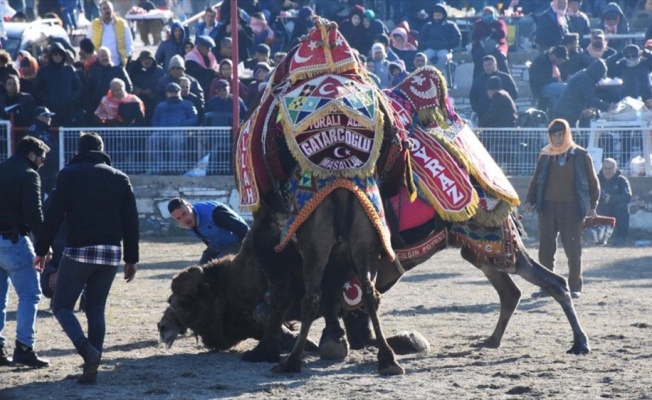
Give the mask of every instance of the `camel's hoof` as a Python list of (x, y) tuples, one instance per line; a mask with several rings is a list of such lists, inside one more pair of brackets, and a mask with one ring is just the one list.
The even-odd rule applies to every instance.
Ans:
[(338, 340), (323, 340), (319, 347), (319, 354), (322, 359), (331, 360), (341, 360), (345, 359), (348, 355), (349, 348), (348, 343), (345, 338), (341, 338)]
[(300, 373), (301, 371), (301, 362), (297, 363), (297, 365), (294, 365), (294, 363), (290, 363), (288, 362), (288, 358), (284, 358), (274, 367), (272, 368), (272, 372), (277, 373)]
[(588, 354), (590, 353), (590, 349), (588, 343), (576, 343), (566, 352), (567, 354), (582, 355)]
[(404, 332), (394, 336), (386, 338), (388, 343), (395, 353), (403, 355), (408, 354), (424, 353), (430, 351), (430, 346), (427, 339), (417, 331), (410, 331), (408, 332)]
[(501, 344), (501, 341), (498, 339), (491, 337), (488, 338), (482, 342), (482, 347), (485, 347), (495, 349), (499, 348)]
[(246, 362), (256, 363), (267, 362), (274, 363), (279, 362), (280, 356), (277, 352), (265, 351), (260, 349), (257, 347), (252, 350), (247, 351), (242, 355), (242, 360)]
[(397, 363), (392, 364), (382, 368), (379, 368), (379, 371), (380, 375), (387, 376), (401, 375), (405, 374), (405, 370)]

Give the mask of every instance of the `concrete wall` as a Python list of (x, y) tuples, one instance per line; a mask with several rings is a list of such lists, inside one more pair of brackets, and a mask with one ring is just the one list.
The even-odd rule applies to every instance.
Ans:
[[(147, 235), (165, 233), (179, 229), (167, 211), (167, 203), (170, 198), (177, 196), (181, 196), (191, 202), (203, 200), (216, 200), (230, 205), (233, 209), (238, 210), (238, 196), (233, 178), (229, 176), (208, 177), (152, 176), (135, 175), (130, 177), (135, 191), (140, 220), (141, 234)], [(652, 233), (652, 178), (640, 177), (630, 178), (633, 194), (633, 199), (631, 205), (631, 227)], [(523, 202), (530, 182), (530, 177), (515, 177), (510, 180), (518, 193)], [(528, 233), (536, 236), (537, 226), (535, 213), (528, 215), (523, 215), (523, 222)], [(246, 220), (251, 221), (251, 214), (240, 212)]]

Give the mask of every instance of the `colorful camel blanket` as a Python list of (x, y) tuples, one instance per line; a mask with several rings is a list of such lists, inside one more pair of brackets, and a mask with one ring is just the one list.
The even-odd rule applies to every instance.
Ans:
[(362, 178), (343, 178), (333, 177), (319, 178), (306, 171), (302, 172), (298, 171), (290, 177), (285, 186), (286, 202), (290, 208), (289, 218), (286, 225), (281, 234), (281, 242), (275, 247), (276, 251), (282, 251), (293, 238), (298, 229), (310, 216), (323, 199), (337, 188), (344, 188), (350, 190), (357, 197), (371, 222), (376, 229), (388, 258), (392, 262), (396, 257), (391, 245), (391, 235), (385, 219), (385, 213), (375, 177), (371, 176)]

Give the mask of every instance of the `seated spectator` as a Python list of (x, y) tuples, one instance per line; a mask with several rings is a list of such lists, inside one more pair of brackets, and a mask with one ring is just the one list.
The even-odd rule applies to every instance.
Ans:
[(600, 197), (597, 208), (597, 214), (616, 218), (616, 224), (612, 238), (611, 244), (616, 245), (623, 245), (627, 239), (629, 228), (629, 203), (632, 197), (632, 194), (629, 181), (622, 173), (618, 167), (615, 159), (611, 158), (607, 158), (602, 162), (602, 167), (598, 175), (600, 186)]
[(205, 35), (197, 38), (195, 48), (185, 56), (185, 61), (186, 73), (197, 80), (205, 93), (209, 92), (212, 81), (218, 74), (218, 64), (211, 50), (215, 45), (213, 39)]
[(407, 78), (408, 74), (405, 69), (404, 62), (401, 60), (394, 62), (389, 63), (389, 69), (391, 77), (390, 84), (390, 88), (397, 85)]
[(280, 64), (287, 55), (287, 53), (285, 52), (276, 52), (273, 57), (273, 61), (275, 66), (281, 65)]
[(183, 26), (179, 23), (173, 23), (171, 26), (171, 31), (168, 38), (159, 44), (155, 53), (155, 62), (163, 67), (164, 71), (168, 69), (170, 59), (175, 55), (185, 56), (184, 46), (188, 38), (186, 36), (186, 32)]
[(364, 64), (367, 72), (367, 75), (371, 78), (378, 88), (382, 87), (381, 86), (380, 78), (375, 74), (375, 64), (373, 60), (367, 60), (362, 63)]
[(567, 47), (569, 59), (559, 67), (562, 79), (565, 83), (574, 74), (587, 67), (589, 65), (584, 65), (583, 51), (579, 46), (579, 35), (576, 33), (570, 33), (565, 35), (562, 41), (562, 46)]
[(603, 30), (596, 29), (591, 32), (590, 42), (582, 56), (582, 63), (585, 67), (592, 64), (594, 60), (600, 59), (605, 60), (617, 53), (616, 51), (608, 46)]
[(115, 78), (110, 83), (110, 88), (106, 96), (103, 97), (98, 107), (94, 113), (94, 120), (98, 123), (105, 126), (143, 126), (145, 118), (145, 106), (138, 96), (127, 93), (125, 83), (120, 78)]
[(552, 47), (560, 45), (564, 35), (569, 32), (569, 20), (567, 14), (567, 0), (552, 0), (548, 9), (538, 16), (536, 24), (536, 41), (539, 51), (543, 52)]
[(144, 104), (146, 114), (145, 118), (146, 126), (150, 124), (153, 112), (158, 102), (157, 89), (158, 81), (164, 77), (165, 73), (162, 67), (156, 64), (156, 62), (150, 51), (144, 50), (140, 54), (137, 60), (129, 64), (128, 69), (128, 73), (133, 85), (133, 93), (139, 97)]
[[(629, 33), (629, 25), (627, 20), (618, 4), (614, 2), (610, 2), (603, 10), (601, 18), (600, 27), (604, 32), (606, 34), (625, 34)], [(624, 39), (615, 39), (610, 41), (610, 46), (617, 51), (623, 49), (628, 43), (628, 41)]]
[(568, 51), (566, 47), (560, 45), (545, 51), (534, 59), (529, 69), (529, 81), (530, 87), (534, 95), (539, 99), (544, 101), (545, 108), (554, 107), (566, 86), (566, 83), (562, 81), (561, 74), (559, 67), (568, 60)]
[[(618, 89), (618, 100), (628, 96), (634, 98), (641, 98), (644, 102), (652, 98), (652, 88), (650, 82), (650, 74), (652, 71), (652, 53), (645, 51), (641, 53), (637, 45), (632, 44), (625, 47), (622, 53), (622, 58), (618, 54), (613, 56), (608, 61), (609, 69), (609, 76), (623, 79), (623, 83)], [(609, 62), (611, 59), (616, 57), (621, 58), (614, 62)]]
[[(0, 48), (0, 82), (4, 82), (4, 80), (8, 75), (12, 75), (19, 76), (19, 72), (14, 68), (11, 56), (6, 50)], [(0, 95), (5, 95), (6, 93), (4, 87), (0, 86)]]
[[(152, 134), (147, 141), (147, 152), (149, 159), (149, 174), (161, 174), (185, 169), (183, 162), (183, 152), (188, 134), (183, 130), (162, 130)], [(152, 120), (152, 127), (181, 127), (196, 126), (198, 122), (198, 114), (191, 102), (180, 99), (180, 86), (176, 83), (169, 83), (165, 90), (167, 99), (156, 106)]]
[(204, 98), (204, 91), (196, 79), (186, 74), (185, 73), (185, 63), (182, 57), (176, 54), (170, 61), (169, 64), (168, 74), (159, 80), (157, 87), (158, 101), (161, 102), (167, 99), (166, 89), (170, 83), (178, 83), (180, 78), (184, 76), (188, 77), (191, 82), (191, 92), (198, 96), (203, 100)]
[(193, 50), (195, 46), (193, 41), (189, 39), (185, 41), (183, 45), (183, 54), (180, 55), (183, 57), (189, 53), (189, 52)]
[(180, 94), (182, 99), (186, 100), (191, 102), (197, 111), (198, 115), (198, 121), (204, 121), (204, 99), (199, 97), (190, 91), (191, 87), (191, 82), (189, 77), (183, 76), (179, 78), (179, 85), (181, 89)]
[[(205, 107), (205, 113), (214, 112), (230, 114), (233, 115), (233, 96), (230, 92), (230, 86), (228, 81), (222, 79), (216, 83), (217, 96), (214, 97), (208, 100)], [(247, 111), (245, 104), (241, 98), (238, 99), (239, 105), (239, 117), (241, 123)]]
[(394, 29), (399, 28), (403, 28), (407, 33), (407, 41), (413, 45), (418, 48), (418, 44), (417, 37), (419, 32), (412, 30), (407, 20), (397, 23), (394, 27)]
[[(366, 9), (363, 13), (362, 19), (362, 23), (364, 30), (364, 35), (363, 48), (359, 50), (363, 54), (369, 54), (369, 52), (378, 35), (386, 35), (389, 33), (387, 28), (383, 22), (377, 19), (374, 11), (370, 9)], [(387, 43), (387, 47), (390, 45)]]
[(113, 63), (110, 50), (106, 47), (100, 47), (97, 52), (98, 54), (98, 62), (93, 66), (89, 72), (85, 88), (85, 104), (88, 115), (92, 115), (99, 105), (102, 98), (109, 90), (111, 81), (116, 78), (120, 79), (125, 83), (127, 93), (133, 90), (131, 81), (125, 70), (122, 66), (113, 65)]
[(21, 90), (25, 93), (31, 93), (33, 89), (33, 83), (39, 68), (38, 62), (35, 58), (30, 55), (26, 55), (21, 59), (19, 67), (20, 79)]
[(486, 82), (486, 93), (489, 100), (487, 112), (480, 117), (478, 121), (480, 127), (503, 128), (512, 128), (516, 127), (516, 122), (518, 117), (518, 113), (514, 102), (509, 93), (502, 89), (503, 85), (501, 78), (495, 75), (488, 78)]
[(427, 23), (420, 32), (419, 37), (419, 49), (425, 53), (431, 62), (441, 71), (445, 71), (447, 62), (448, 53), (459, 46), (461, 39), (461, 34), (456, 24), (447, 20), (448, 15), (445, 7), (437, 3), (429, 14), (432, 16), (432, 21)]
[(518, 99), (518, 91), (515, 83), (511, 75), (498, 70), (495, 58), (490, 55), (483, 57), (483, 73), (477, 78), (473, 82), (470, 92), (469, 97), (472, 109), (477, 115), (479, 119), (484, 118), (489, 109), (490, 102), (490, 98), (487, 93), (487, 83), (490, 78), (495, 76), (499, 78), (501, 82), (501, 89), (507, 92), (512, 100)]
[[(390, 44), (390, 40), (388, 36), (384, 34), (381, 34), (376, 36), (374, 40), (374, 44), (378, 43), (382, 44), (385, 50), (386, 57), (389, 62), (392, 62), (401, 60), (395, 52), (391, 49)], [(373, 56), (373, 54), (368, 54), (368, 56)]]
[(375, 65), (374, 72), (380, 80), (381, 85), (379, 86), (383, 89), (390, 87), (391, 74), (390, 76), (389, 66), (390, 62), (386, 59), (385, 48), (381, 43), (377, 43), (372, 46), (372, 51), (371, 60)]
[(414, 70), (424, 66), (429, 65), (429, 62), (427, 57), (425, 53), (419, 52), (415, 55), (413, 62)]
[(588, 35), (591, 31), (589, 18), (585, 13), (581, 11), (582, 0), (568, 0), (567, 14), (569, 23), (569, 33), (577, 33), (584, 48), (588, 44), (588, 40), (582, 39), (584, 35)]
[(233, 48), (232, 41), (231, 37), (225, 37), (220, 41), (220, 45), (216, 55), (215, 53), (216, 61), (220, 62), (225, 59), (232, 59), (232, 54)]
[(498, 19), (498, 13), (495, 8), (488, 6), (483, 8), (482, 16), (474, 22), (473, 31), (472, 47), (471, 51), (474, 64), (474, 70), (473, 79), (477, 78), (483, 72), (483, 57), (486, 55), (492, 55), (496, 59), (498, 68), (502, 72), (509, 74), (507, 56), (508, 52), (507, 37), (507, 26), (503, 20)]
[(583, 120), (580, 126), (588, 126), (588, 122), (595, 114), (597, 108), (602, 111), (613, 110), (616, 104), (610, 104), (602, 100), (596, 96), (596, 86), (598, 82), (606, 76), (607, 69), (605, 63), (601, 60), (596, 60), (593, 64), (572, 76), (567, 84), (554, 108), (553, 117), (559, 119), (565, 119), (571, 127), (575, 127), (580, 120)]
[(271, 51), (269, 46), (265, 44), (260, 44), (256, 46), (254, 56), (248, 59), (243, 61), (243, 64), (246, 69), (253, 70), (258, 63), (265, 63), (269, 65), (272, 65), (270, 58)]
[(368, 54), (363, 51), (365, 47), (365, 32), (364, 27), (362, 24), (362, 19), (364, 12), (364, 7), (357, 5), (350, 9), (349, 18), (341, 22), (339, 26), (339, 31), (347, 41), (351, 47), (357, 50), (362, 54)]
[[(217, 95), (216, 85), (219, 80), (224, 79), (231, 83), (232, 79), (232, 73), (233, 69), (231, 60), (225, 59), (220, 62), (219, 67), (219, 72), (218, 74), (211, 84), (210, 93), (209, 91), (208, 99), (209, 99)], [(248, 89), (246, 85), (239, 79), (237, 79), (238, 83), (238, 92), (241, 99), (247, 103), (248, 99), (247, 95), (248, 93)]]
[(7, 75), (4, 80), (4, 84), (6, 95), (0, 97), (0, 119), (11, 121), (13, 128), (23, 128), (22, 134), (24, 134), (24, 130), (32, 124), (34, 113), (35, 103), (32, 94), (21, 92), (21, 88), (20, 79), (15, 75)]
[(251, 15), (250, 23), (253, 33), (254, 43), (254, 47), (260, 44), (264, 44), (268, 46), (272, 45), (276, 38), (273, 30), (269, 26), (266, 19), (265, 15), (261, 12), (257, 12)]
[(408, 65), (414, 65), (414, 58), (417, 53), (417, 46), (410, 41), (406, 29), (402, 27), (396, 27), (392, 32), (390, 38), (390, 47), (395, 54)]
[(269, 73), (273, 70), (268, 64), (264, 63), (259, 63), (254, 70), (254, 79), (249, 85), (247, 91), (247, 98), (250, 105), (256, 98), (260, 90), (260, 83), (266, 82), (266, 79)]

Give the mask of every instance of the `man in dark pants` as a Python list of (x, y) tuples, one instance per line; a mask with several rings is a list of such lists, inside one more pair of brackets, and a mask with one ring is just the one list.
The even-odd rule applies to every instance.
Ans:
[(248, 225), (238, 214), (226, 205), (216, 201), (199, 202), (192, 204), (181, 198), (175, 197), (168, 202), (168, 211), (181, 227), (192, 230), (193, 234), (207, 245), (199, 262), (202, 265), (215, 258), (230, 254), (236, 254), (249, 229)]
[[(18, 305), (16, 313), (16, 345), (13, 356), (14, 363), (39, 368), (48, 366), (50, 361), (39, 358), (33, 349), (35, 340), (34, 329), (38, 306), (41, 294), (38, 275), (31, 267), (34, 257), (34, 251), (32, 243), (27, 235), (30, 231), (37, 235), (43, 223), (40, 189), (40, 179), (37, 170), (44, 164), (49, 147), (38, 139), (28, 136), (18, 142), (15, 154), (0, 165), (0, 366), (9, 366), (12, 361), (6, 349), (6, 338), (2, 335), (6, 321), (6, 310), (9, 285), (10, 279), (18, 297)], [(43, 254), (48, 254), (50, 249), (46, 248)]]
[(611, 244), (616, 245), (622, 245), (626, 241), (629, 229), (629, 203), (632, 197), (632, 191), (628, 179), (621, 172), (618, 168), (616, 160), (612, 158), (607, 158), (603, 161), (601, 170), (598, 175), (601, 190), (597, 213), (600, 215), (608, 216), (616, 218), (616, 224), (613, 237)]
[[(129, 282), (136, 276), (138, 257), (139, 225), (134, 194), (128, 176), (112, 167), (109, 157), (103, 151), (103, 141), (97, 133), (85, 133), (79, 139), (77, 155), (59, 173), (36, 245), (35, 269), (40, 272), (45, 268), (45, 253), (52, 243), (64, 219), (68, 230), (63, 256), (59, 265), (52, 305), (54, 315), (84, 360), (83, 373), (77, 382), (81, 384), (95, 383), (105, 337), (105, 305), (122, 256), (121, 241), (124, 249), (124, 278)], [(84, 334), (78, 321), (73, 312), (75, 303), (85, 285), (87, 296), (85, 312), (88, 320), (88, 339)]]
[[(582, 289), (581, 244), (584, 217), (595, 216), (600, 188), (591, 158), (587, 151), (573, 142), (569, 124), (564, 119), (554, 119), (548, 127), (549, 144), (542, 149), (527, 194), (525, 208), (528, 213), (536, 209), (539, 216), (539, 260), (543, 266), (554, 271), (557, 235), (559, 234), (568, 260), (569, 275), (568, 280), (572, 298), (580, 298)], [(534, 293), (532, 297), (541, 297), (549, 294), (544, 289)]]

